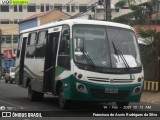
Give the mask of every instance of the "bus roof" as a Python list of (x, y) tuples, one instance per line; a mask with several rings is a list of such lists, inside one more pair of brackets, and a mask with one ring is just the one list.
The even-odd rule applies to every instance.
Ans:
[(97, 25), (103, 25), (117, 27), (129, 29), (130, 29), (134, 30), (133, 29), (131, 26), (123, 24), (112, 22), (105, 21), (91, 20), (74, 19), (70, 19), (68, 20), (60, 21), (46, 24), (44, 25), (32, 28), (21, 31), (20, 33), (24, 33), (37, 30), (42, 29), (48, 28), (50, 27), (57, 26), (65, 24), (73, 25), (74, 24), (82, 24)]

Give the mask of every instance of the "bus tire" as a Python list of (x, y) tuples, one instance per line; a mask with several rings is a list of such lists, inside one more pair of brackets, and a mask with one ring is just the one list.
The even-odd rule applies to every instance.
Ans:
[(44, 95), (45, 94), (32, 90), (31, 84), (29, 82), (28, 89), (28, 98), (32, 101), (39, 101), (43, 99)]
[(124, 106), (128, 106), (129, 104), (129, 102), (116, 102), (116, 106), (117, 105), (119, 109), (123, 109)]
[(62, 86), (59, 90), (59, 95), (58, 99), (60, 108), (65, 109), (67, 109), (69, 107), (70, 103), (70, 101), (65, 99), (64, 96), (64, 91)]

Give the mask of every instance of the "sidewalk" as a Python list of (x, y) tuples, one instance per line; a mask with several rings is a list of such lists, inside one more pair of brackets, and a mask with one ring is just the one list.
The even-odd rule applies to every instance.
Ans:
[(141, 102), (147, 103), (158, 104), (160, 105), (160, 92), (154, 93), (155, 92), (151, 92), (143, 91), (142, 93)]

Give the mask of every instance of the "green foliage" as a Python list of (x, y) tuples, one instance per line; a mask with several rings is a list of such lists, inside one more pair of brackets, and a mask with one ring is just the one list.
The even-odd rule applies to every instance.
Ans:
[(155, 6), (157, 4), (159, 0), (149, 0), (150, 5)]
[(143, 16), (142, 12), (138, 11), (135, 11), (124, 15), (122, 15), (113, 19), (112, 21), (115, 22), (126, 24), (128, 24), (132, 26), (134, 25), (138, 25), (136, 24), (141, 25), (146, 24), (147, 21), (146, 20), (145, 16)]
[(142, 11), (144, 9), (140, 6), (134, 5), (130, 5), (130, 9), (134, 11)]
[(144, 31), (141, 27), (137, 27), (139, 28), (137, 30), (139, 35), (143, 38), (154, 37), (155, 33), (156, 33), (155, 30), (151, 29), (148, 29)]
[[(156, 32), (155, 28), (154, 30), (150, 25), (150, 27), (148, 26), (146, 30), (142, 30), (144, 29), (140, 27), (139, 26), (137, 30), (140, 36), (146, 40), (146, 43), (150, 43), (152, 43), (146, 46), (140, 46), (140, 50), (142, 58), (144, 68), (145, 80), (157, 80), (158, 61), (157, 60), (157, 50), (158, 46), (157, 42), (160, 41), (160, 33)], [(148, 42), (148, 39), (146, 38), (150, 38), (151, 39), (150, 42)]]
[(116, 3), (115, 6), (117, 8), (123, 8), (121, 7), (125, 6), (126, 2), (125, 4), (125, 1), (120, 1)]
[(132, 19), (134, 17), (133, 13), (129, 13), (115, 18), (111, 21), (115, 22), (127, 24), (131, 18)]
[(115, 4), (116, 9), (117, 8), (121, 8), (126, 5), (130, 6), (131, 5), (133, 4), (131, 3), (135, 3), (135, 0), (121, 0)]

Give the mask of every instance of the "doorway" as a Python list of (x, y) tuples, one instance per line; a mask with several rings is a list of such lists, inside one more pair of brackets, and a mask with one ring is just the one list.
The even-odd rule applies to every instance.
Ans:
[(55, 70), (56, 60), (58, 45), (59, 38), (60, 36), (60, 32), (54, 32), (52, 33), (48, 33), (48, 39), (46, 45), (45, 61), (44, 66), (44, 71), (43, 86), (43, 91), (46, 92), (53, 92), (54, 88), (55, 80)]

